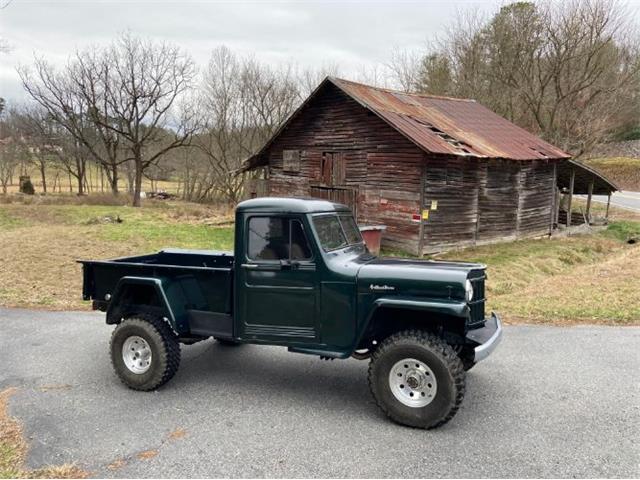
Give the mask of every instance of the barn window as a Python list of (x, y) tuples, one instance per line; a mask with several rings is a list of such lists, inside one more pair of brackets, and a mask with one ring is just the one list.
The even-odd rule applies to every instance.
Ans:
[(345, 185), (346, 179), (346, 164), (344, 156), (341, 152), (324, 152), (321, 161), (321, 180), (323, 184), (330, 186), (336, 186)]
[(300, 150), (283, 150), (283, 170), (290, 172), (300, 172)]

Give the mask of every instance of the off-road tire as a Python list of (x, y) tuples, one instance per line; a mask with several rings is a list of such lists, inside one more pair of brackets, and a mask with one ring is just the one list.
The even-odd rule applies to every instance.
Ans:
[[(145, 391), (155, 390), (170, 380), (176, 373), (180, 363), (181, 353), (178, 338), (168, 324), (161, 318), (146, 314), (138, 314), (133, 317), (126, 319), (116, 326), (113, 332), (110, 343), (110, 351), (111, 361), (115, 371), (122, 382), (131, 389)], [(141, 337), (148, 343), (152, 353), (151, 367), (145, 372), (141, 374), (134, 373), (125, 365), (122, 354), (122, 346), (126, 339), (133, 335)]]
[(242, 345), (240, 344), (242, 343), (232, 340), (224, 339), (222, 338), (214, 337), (215, 339), (220, 345), (225, 346), (234, 347)]
[[(368, 377), (370, 389), (379, 408), (390, 418), (398, 423), (412, 427), (428, 429), (435, 428), (448, 422), (456, 413), (464, 397), (465, 389), (465, 373), (462, 361), (450, 345), (431, 333), (419, 330), (407, 330), (393, 335), (384, 340), (373, 353), (370, 361)], [(437, 380), (437, 391), (433, 400), (423, 407), (411, 407), (401, 403), (394, 395), (389, 384), (389, 375), (393, 365), (406, 358), (414, 358), (424, 363), (431, 369)]]
[(464, 371), (466, 372), (472, 369), (476, 364), (477, 363), (473, 360), (469, 358), (461, 358), (461, 360), (463, 364)]

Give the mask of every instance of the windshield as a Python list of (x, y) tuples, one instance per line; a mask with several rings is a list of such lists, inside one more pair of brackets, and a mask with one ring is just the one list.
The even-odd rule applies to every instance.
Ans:
[(362, 243), (362, 238), (356, 223), (351, 215), (322, 215), (313, 217), (314, 225), (318, 235), (322, 248), (326, 251), (330, 251), (346, 247), (347, 246)]

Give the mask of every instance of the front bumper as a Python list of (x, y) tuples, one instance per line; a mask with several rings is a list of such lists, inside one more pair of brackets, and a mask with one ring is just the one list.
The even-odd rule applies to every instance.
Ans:
[(467, 340), (477, 345), (474, 349), (474, 362), (478, 362), (488, 357), (501, 341), (503, 330), (501, 321), (496, 313), (492, 313), (490, 318), (485, 321), (484, 327), (469, 331), (466, 336)]

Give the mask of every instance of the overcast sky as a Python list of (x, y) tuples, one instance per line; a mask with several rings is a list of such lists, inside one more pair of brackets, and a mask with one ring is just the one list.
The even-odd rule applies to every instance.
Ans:
[[(108, 42), (119, 33), (128, 30), (136, 34), (174, 42), (188, 51), (201, 66), (206, 62), (212, 49), (223, 43), (240, 54), (251, 54), (267, 63), (294, 62), (303, 67), (320, 67), (331, 64), (337, 64), (342, 76), (358, 77), (364, 68), (387, 61), (394, 47), (418, 49), (443, 30), (459, 10), (476, 9), (489, 14), (505, 1), (485, 0), (445, 1), (313, 1), (284, 2), (250, 1), (124, 1), (41, 1), (13, 0), (0, 13), (0, 35), (12, 48), (9, 54), (0, 54), (0, 95), (13, 102), (25, 98), (14, 68), (19, 64), (32, 64), (34, 54), (42, 55), (54, 63), (62, 64), (75, 49)], [(0, 0), (1, 6), (9, 0)]]

